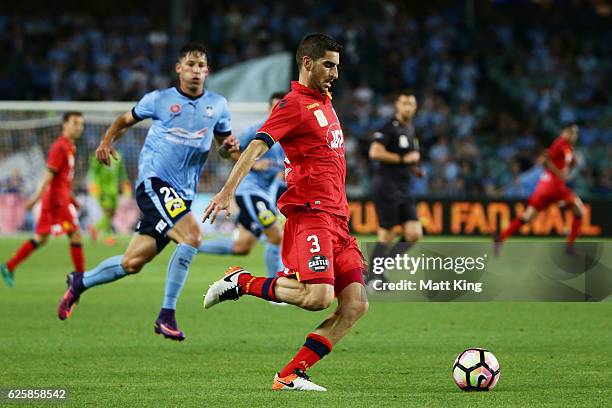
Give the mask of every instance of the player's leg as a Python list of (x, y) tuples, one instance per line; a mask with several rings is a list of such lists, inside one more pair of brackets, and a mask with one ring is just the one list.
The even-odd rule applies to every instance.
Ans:
[(199, 247), (197, 252), (201, 253), (223, 255), (247, 255), (257, 243), (257, 237), (243, 226), (240, 222), (236, 226), (234, 238), (224, 237), (218, 239), (202, 241), (201, 245)]
[(416, 211), (416, 206), (414, 202), (410, 197), (401, 204), (399, 209), (402, 228), (402, 241), (410, 243), (416, 243), (422, 238), (423, 234), (422, 226), (418, 218)]
[(542, 210), (552, 203), (559, 200), (555, 199), (558, 186), (555, 184), (540, 181), (535, 190), (527, 201), (527, 207), (523, 213), (513, 219), (510, 224), (500, 235), (495, 237), (497, 251), (499, 245), (508, 238), (516, 233), (521, 226), (530, 222), (534, 219), (538, 212)]
[[(112, 282), (121, 279), (127, 275), (139, 272), (145, 264), (151, 260), (162, 251), (169, 241), (166, 235), (173, 222), (161, 207), (159, 195), (153, 193), (151, 179), (149, 179), (139, 185), (136, 191), (136, 201), (142, 213), (136, 228), (136, 232), (123, 255), (119, 255), (108, 258), (91, 270), (81, 274), (72, 273), (68, 275), (68, 288), (60, 302), (58, 309), (58, 316), (62, 321), (69, 317), (75, 305), (84, 291), (92, 287)], [(187, 211), (187, 206), (179, 208), (180, 212)]]
[(44, 233), (36, 233), (34, 237), (22, 243), (15, 253), (7, 262), (0, 265), (0, 272), (6, 284), (10, 287), (14, 287), (14, 272), (18, 265), (26, 259), (38, 248), (44, 245), (48, 240), (49, 232)]
[(275, 223), (263, 231), (266, 236), (267, 240), (265, 247), (265, 262), (269, 278), (275, 276), (278, 272), (283, 270), (284, 266), (281, 255), (282, 231), (278, 223)]
[(54, 218), (54, 212), (52, 208), (44, 205), (44, 202), (36, 225), (35, 234), (33, 238), (22, 243), (22, 244), (11, 258), (7, 262), (0, 265), (0, 273), (8, 286), (13, 288), (14, 284), (14, 272), (18, 265), (28, 258), (35, 250), (46, 243), (50, 234), (52, 225), (55, 223)]
[(55, 208), (55, 222), (60, 225), (69, 238), (70, 244), (70, 252), (75, 272), (79, 273), (83, 273), (84, 269), (84, 258), (82, 246), (82, 238), (79, 225), (78, 214), (76, 208), (72, 203), (66, 206)]
[(83, 250), (82, 245), (82, 235), (80, 229), (76, 229), (69, 232), (68, 233), (70, 244), (70, 252), (75, 272), (80, 273), (84, 273), (84, 265), (85, 263)]
[(250, 195), (244, 194), (238, 194), (235, 198), (239, 210), (236, 225), (237, 236), (233, 237), (223, 237), (213, 240), (204, 240), (197, 250), (202, 253), (224, 255), (247, 255), (256, 244), (258, 238), (261, 233), (261, 229), (254, 211), (250, 211), (247, 207), (247, 202), (251, 202)]
[(155, 323), (155, 332), (169, 339), (181, 341), (185, 339), (184, 333), (180, 331), (176, 322), (175, 314), (177, 301), (183, 288), (188, 276), (190, 263), (197, 252), (201, 242), (201, 231), (198, 223), (193, 213), (188, 212), (180, 218), (168, 232), (167, 236), (178, 244), (168, 264), (167, 269), (166, 283), (163, 301), (161, 309)]
[(273, 389), (286, 389), (286, 384), (290, 382), (311, 367), (326, 355), (330, 353), (333, 345), (337, 344), (351, 329), (354, 325), (368, 310), (368, 303), (363, 280), (364, 267), (361, 254), (354, 238), (350, 238), (348, 246), (343, 246), (338, 252), (334, 264), (336, 271), (336, 277), (334, 287), (338, 300), (338, 305), (335, 311), (313, 332), (308, 335), (304, 344), (293, 358), (277, 375), (273, 383)]
[(502, 231), (502, 233), (494, 236), (494, 254), (499, 255), (501, 248), (501, 246), (506, 239), (513, 235), (524, 225), (532, 221), (541, 209), (548, 205), (548, 201), (544, 197), (540, 198), (538, 195), (535, 199), (533, 195), (528, 201), (527, 208), (518, 216), (513, 219), (508, 227)]
[(98, 199), (102, 212), (100, 219), (96, 225), (91, 227), (90, 232), (97, 238), (100, 233), (104, 238), (104, 243), (110, 246), (114, 245), (116, 242), (113, 236), (113, 227), (112, 223), (118, 204), (118, 194), (110, 194), (102, 193)]
[(403, 237), (405, 242), (415, 243), (421, 239), (423, 235), (421, 222), (417, 221), (408, 221), (403, 224)]
[(116, 281), (128, 275), (139, 272), (145, 264), (154, 258), (158, 254), (159, 243), (152, 236), (135, 233), (126, 250), (123, 255), (119, 255), (108, 258), (100, 263), (92, 269), (83, 273), (69, 273), (67, 281), (68, 287), (61, 300), (58, 309), (58, 316), (60, 320), (64, 320), (70, 317), (74, 307), (79, 300), (81, 295), (87, 290), (93, 287)]
[[(268, 196), (264, 194), (250, 196), (250, 200), (246, 200), (245, 204), (247, 211), (251, 218), (254, 218), (255, 223), (251, 223), (252, 227), (251, 232), (256, 233), (262, 231), (265, 235), (267, 239), (264, 256), (267, 272), (269, 277), (274, 277), (280, 271), (284, 269), (281, 256), (282, 231), (277, 220), (277, 210), (275, 205)], [(255, 232), (253, 228), (259, 228)]]
[[(388, 187), (384, 186), (378, 186), (374, 193), (375, 195), (374, 201), (378, 221), (377, 238), (377, 243), (373, 246), (372, 251), (369, 255), (371, 259), (383, 257), (388, 255), (389, 246), (394, 242), (397, 236), (395, 227), (401, 224), (402, 220), (400, 214), (400, 204), (396, 198), (388, 193)], [(388, 279), (386, 274), (376, 275), (370, 268), (366, 278), (366, 283), (372, 288), (373, 281), (378, 280), (386, 282)]]
[(581, 226), (584, 213), (584, 205), (581, 199), (577, 196), (570, 190), (571, 196), (567, 193), (567, 199), (571, 206), (573, 214), (573, 218), (570, 231), (568, 235), (567, 240), (566, 252), (569, 254), (575, 254), (574, 246), (574, 242), (575, 242), (580, 233)]
[(297, 353), (283, 369), (279, 372), (278, 377), (282, 379), (295, 373), (296, 369), (304, 372), (325, 356), (331, 352), (332, 346), (338, 343), (351, 329), (354, 325), (368, 310), (368, 303), (363, 284), (358, 282), (352, 282), (338, 294), (338, 305), (335, 311), (316, 328), (313, 332), (308, 335), (304, 344)]
[(205, 308), (209, 308), (225, 300), (233, 300), (243, 295), (250, 295), (270, 301), (289, 303), (308, 310), (320, 310), (329, 307), (333, 300), (333, 260), (332, 223), (330, 214), (320, 212), (308, 211), (288, 216), (283, 237), (283, 262), (286, 262), (287, 272), (279, 273), (279, 277), (258, 277), (239, 267), (232, 267), (224, 278), (212, 284), (205, 297)]

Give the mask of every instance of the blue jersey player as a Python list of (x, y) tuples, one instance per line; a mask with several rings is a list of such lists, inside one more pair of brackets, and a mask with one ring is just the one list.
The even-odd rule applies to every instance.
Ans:
[(139, 156), (138, 178), (136, 182), (136, 198), (141, 214), (135, 233), (124, 254), (108, 258), (93, 269), (82, 274), (70, 273), (68, 277), (68, 288), (59, 304), (58, 316), (62, 321), (68, 318), (83, 292), (95, 286), (115, 281), (128, 275), (139, 272), (143, 266), (163, 250), (171, 239), (178, 244), (168, 264), (166, 285), (162, 308), (155, 323), (155, 332), (173, 340), (184, 340), (184, 334), (178, 327), (175, 317), (176, 302), (187, 277), (189, 265), (201, 242), (199, 223), (190, 211), (190, 206), (195, 194), (201, 171), (211, 147), (213, 136), (221, 146), (219, 152), (225, 157), (238, 150), (237, 139), (231, 135), (230, 117), (226, 98), (204, 89), (204, 82), (208, 73), (207, 57), (203, 45), (191, 43), (181, 48), (175, 68), (179, 78), (179, 86), (147, 93), (131, 110), (118, 117), (106, 132), (96, 151), (96, 158), (107, 166), (114, 155), (113, 142), (124, 133), (127, 128), (146, 118), (152, 118), (152, 123)]
[[(261, 234), (265, 234), (267, 240), (265, 248), (265, 261), (268, 275), (273, 276), (278, 272), (284, 269), (281, 258), (280, 246), (282, 238), (282, 228), (278, 225), (276, 204), (278, 190), (283, 191), (284, 180), (278, 178), (279, 173), (284, 174), (284, 163), (285, 155), (280, 145), (276, 144), (258, 160), (236, 190), (236, 201), (240, 211), (237, 219), (235, 239), (223, 238), (216, 240), (204, 241), (199, 248), (201, 253), (219, 254), (247, 255), (252, 250)], [(246, 128), (238, 137), (241, 151), (245, 149), (254, 138), (263, 122)], [(279, 92), (270, 95), (270, 110), (284, 97), (285, 93)]]

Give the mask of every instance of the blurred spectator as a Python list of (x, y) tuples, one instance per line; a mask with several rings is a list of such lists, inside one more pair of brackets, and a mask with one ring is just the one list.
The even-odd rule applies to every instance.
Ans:
[[(352, 192), (366, 191), (368, 171), (364, 155), (372, 130), (393, 114), (392, 92), (408, 86), (416, 92), (419, 108), (414, 122), (423, 150), (427, 177), (414, 183), (417, 193), (445, 195), (526, 195), (539, 167), (532, 167), (539, 153), (553, 140), (562, 121), (575, 120), (581, 122), (581, 135), (577, 148), (584, 159), (573, 180), (582, 196), (610, 195), (612, 151), (600, 148), (612, 144), (612, 112), (609, 89), (612, 82), (612, 23), (609, 16), (599, 16), (593, 2), (560, 2), (550, 9), (535, 2), (486, 2), (470, 17), (462, 2), (444, 2), (422, 8), (401, 0), (359, 1), (349, 10), (339, 1), (312, 0), (301, 4), (266, 1), (218, 3), (185, 2), (183, 13), (189, 21), (173, 26), (170, 8), (153, 19), (139, 9), (116, 15), (85, 11), (57, 14), (56, 5), (41, 5), (35, 14), (0, 15), (0, 48), (7, 57), (0, 71), (0, 99), (103, 100), (137, 100), (147, 90), (169, 86), (173, 79), (176, 48), (189, 39), (206, 42), (213, 72), (241, 61), (283, 50), (294, 51), (295, 45), (306, 32), (327, 31), (345, 45), (339, 79), (334, 85), (334, 106), (344, 126), (350, 152), (347, 156), (350, 188)], [(131, 146), (126, 154), (127, 166), (136, 166)], [(211, 177), (223, 177), (222, 173), (211, 170)], [(324, 17), (334, 14), (333, 23)]]

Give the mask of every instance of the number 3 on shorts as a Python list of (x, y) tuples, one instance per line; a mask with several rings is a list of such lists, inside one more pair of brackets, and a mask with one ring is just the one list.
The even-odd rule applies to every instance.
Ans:
[(307, 241), (310, 242), (313, 247), (314, 248), (310, 248), (310, 252), (313, 253), (320, 252), (320, 249), (319, 240), (317, 236), (318, 235), (311, 235), (307, 237)]

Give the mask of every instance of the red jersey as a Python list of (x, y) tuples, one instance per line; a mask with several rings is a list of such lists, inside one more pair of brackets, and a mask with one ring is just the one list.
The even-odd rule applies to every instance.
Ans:
[(60, 205), (68, 205), (71, 201), (72, 182), (74, 173), (76, 146), (67, 137), (60, 135), (52, 145), (48, 155), (47, 167), (55, 174), (49, 186), (43, 197), (42, 201), (43, 205), (47, 204)]
[(268, 142), (279, 142), (286, 154), (285, 171), (288, 190), (279, 198), (278, 208), (286, 215), (291, 208), (309, 206), (313, 209), (325, 211), (348, 219), (349, 212), (345, 189), (346, 166), (343, 133), (337, 116), (331, 102), (331, 97), (300, 84), (296, 81), (291, 81), (291, 90), (274, 108), (270, 116), (258, 131), (269, 136), (273, 140)]
[[(573, 147), (569, 141), (563, 137), (559, 136), (554, 141), (548, 150), (548, 154), (550, 155), (552, 163), (561, 171), (563, 171), (568, 167), (569, 167), (573, 160)], [(564, 184), (564, 180), (561, 180), (548, 170), (546, 170), (546, 173), (550, 179)]]

